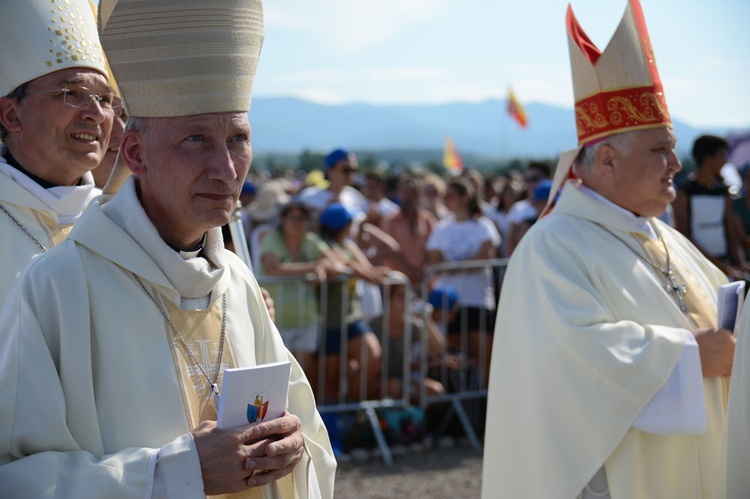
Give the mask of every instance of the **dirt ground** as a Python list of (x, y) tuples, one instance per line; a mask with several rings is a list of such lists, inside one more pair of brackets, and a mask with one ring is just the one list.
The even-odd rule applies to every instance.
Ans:
[(395, 499), (399, 498), (420, 499), (467, 499), (480, 497), (482, 466), (482, 458), (467, 441), (444, 440), (412, 449), (391, 449), (393, 453), (393, 466), (387, 467), (379, 456), (364, 452), (359, 453), (355, 451), (339, 462), (336, 478), (335, 491), (335, 499)]

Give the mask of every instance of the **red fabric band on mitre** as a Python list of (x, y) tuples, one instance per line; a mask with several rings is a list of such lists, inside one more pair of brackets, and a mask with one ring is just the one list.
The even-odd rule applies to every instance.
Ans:
[(631, 88), (599, 93), (577, 102), (575, 107), (576, 125), (579, 145), (587, 143), (595, 139), (626, 131), (666, 124), (672, 124), (661, 85), (652, 85), (643, 87)]

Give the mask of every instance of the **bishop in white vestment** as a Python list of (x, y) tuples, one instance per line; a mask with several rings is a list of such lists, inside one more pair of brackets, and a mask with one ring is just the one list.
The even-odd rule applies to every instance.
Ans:
[(683, 168), (675, 152), (676, 141), (640, 3), (630, 0), (622, 20), (606, 49), (600, 52), (583, 31), (569, 6), (566, 20), (572, 72), (579, 148), (561, 154), (545, 214), (526, 234), (512, 255), (502, 286), (494, 338), (489, 386), (482, 497), (552, 499), (712, 499), (720, 496), (722, 443), (734, 343), (730, 330), (717, 328), (717, 289), (728, 278), (682, 235), (657, 219), (675, 198), (674, 176)]
[(75, 92), (83, 86), (96, 88), (87, 92), (111, 91), (104, 55), (98, 39), (95, 20), (87, 0), (73, 0), (52, 5), (48, 0), (30, 0), (22, 2), (2, 0), (0, 6), (0, 157), (0, 306), (4, 302), (12, 286), (28, 263), (36, 256), (55, 246), (64, 239), (89, 202), (98, 194), (90, 171), (104, 158), (114, 117), (113, 107), (101, 106), (86, 98), (82, 104), (64, 96), (64, 92)]

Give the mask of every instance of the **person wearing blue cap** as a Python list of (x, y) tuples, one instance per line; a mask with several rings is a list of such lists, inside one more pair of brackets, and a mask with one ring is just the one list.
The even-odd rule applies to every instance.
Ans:
[(525, 219), (519, 224), (517, 236), (519, 241), (537, 220), (540, 214), (546, 205), (549, 197), (552, 186), (552, 181), (547, 179), (538, 183), (531, 194), (531, 206), (536, 212)]
[(459, 297), (458, 291), (452, 286), (448, 285), (434, 287), (429, 293), (427, 301), (433, 308), (432, 317), (434, 321), (443, 335), (447, 334), (448, 325), (455, 320), (458, 311)]
[(330, 152), (325, 158), (326, 176), (330, 185), (325, 189), (314, 187), (308, 187), (300, 193), (299, 199), (319, 214), (329, 203), (336, 201), (341, 203), (348, 208), (351, 213), (357, 215), (359, 219), (364, 217), (366, 201), (363, 195), (351, 185), (358, 168), (357, 158), (355, 154), (340, 147)]
[(551, 179), (552, 170), (550, 165), (546, 162), (532, 161), (527, 166), (524, 173), (523, 179), (525, 186), (525, 196), (514, 203), (511, 207), (507, 216), (509, 223), (508, 235), (506, 243), (506, 250), (509, 257), (519, 243), (521, 236), (521, 226), (524, 221), (531, 217), (535, 216), (539, 211), (534, 208), (532, 198), (534, 190), (540, 181)]
[[(322, 211), (319, 221), (320, 232), (323, 240), (330, 248), (333, 260), (352, 277), (346, 281), (334, 280), (323, 287), (323, 291), (327, 291), (325, 318), (325, 339), (326, 373), (324, 397), (327, 401), (339, 401), (344, 394), (340, 393), (339, 372), (342, 352), (346, 352), (349, 366), (367, 365), (367, 372), (362, 374), (358, 367), (350, 370), (347, 397), (357, 399), (371, 395), (360, 392), (359, 376), (366, 376), (368, 391), (372, 390), (372, 395), (377, 395), (377, 391), (380, 372), (381, 346), (371, 327), (363, 318), (361, 298), (356, 293), (357, 280), (361, 279), (376, 285), (382, 285), (386, 276), (385, 269), (373, 266), (361, 250), (348, 236), (354, 218), (351, 212), (341, 203), (331, 203)], [(348, 342), (342, 346), (341, 331), (345, 328)], [(343, 309), (345, 303), (347, 308)]]

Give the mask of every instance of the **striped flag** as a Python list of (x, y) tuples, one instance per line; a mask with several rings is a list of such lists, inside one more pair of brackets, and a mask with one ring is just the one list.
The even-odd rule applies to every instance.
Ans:
[(444, 150), (443, 164), (446, 169), (451, 172), (457, 173), (463, 171), (463, 163), (459, 154), (454, 145), (453, 141), (450, 136), (446, 136)]
[(528, 124), (528, 120), (527, 115), (523, 107), (520, 103), (516, 98), (512, 90), (513, 89), (508, 88), (507, 110), (512, 119), (522, 128), (526, 128)]

